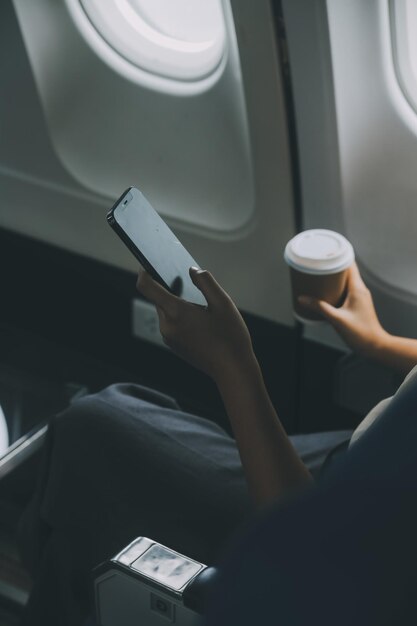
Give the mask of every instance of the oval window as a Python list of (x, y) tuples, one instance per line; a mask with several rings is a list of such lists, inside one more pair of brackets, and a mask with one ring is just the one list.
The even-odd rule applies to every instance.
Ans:
[(94, 28), (112, 49), (137, 68), (162, 77), (182, 81), (196, 81), (207, 77), (218, 67), (225, 53), (226, 34), (221, 0), (79, 0), (81, 6)]
[(417, 2), (414, 0), (391, 0), (390, 5), (392, 38), (393, 40), (393, 50), (394, 62), (399, 83), (407, 99), (413, 108), (417, 111)]

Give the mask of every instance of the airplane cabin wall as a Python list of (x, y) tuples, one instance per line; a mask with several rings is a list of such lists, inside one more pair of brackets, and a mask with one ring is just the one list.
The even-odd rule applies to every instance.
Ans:
[[(385, 327), (395, 334), (417, 337), (417, 175), (417, 113), (410, 104), (401, 86), (396, 66), (397, 56), (394, 11), (402, 2), (373, 0), (326, 0), (284, 0), (283, 5), (288, 41), (295, 106), (300, 161), (304, 228), (325, 227), (340, 230), (352, 241), (361, 271), (374, 296), (378, 313)], [(341, 342), (329, 328), (306, 327), (305, 336), (336, 346)]]
[[(194, 94), (167, 94), (137, 85), (125, 75), (119, 75), (86, 43), (65, 7), (76, 0), (63, 0), (59, 2), (9, 0), (0, 4), (2, 64), (0, 68), (2, 141), (0, 145), (0, 253), (3, 269), (5, 301), (1, 320), (15, 329), (25, 347), (21, 362), (33, 361), (37, 370), (42, 350), (27, 341), (22, 329), (60, 346), (52, 358), (43, 356), (46, 375), (62, 371), (64, 380), (78, 380), (92, 390), (115, 380), (136, 380), (176, 396), (183, 406), (202, 414), (219, 415), (222, 408), (210, 381), (165, 350), (132, 336), (132, 299), (139, 297), (134, 289), (136, 261), (106, 224), (106, 212), (123, 186), (133, 184), (141, 186), (200, 264), (210, 269), (244, 312), (270, 394), (288, 433), (355, 427), (359, 418), (386, 387), (379, 384), (375, 394), (364, 405), (343, 411), (337, 404), (335, 376), (341, 353), (322, 343), (345, 350), (345, 346), (326, 330), (307, 328), (303, 334), (316, 340), (303, 342), (292, 314), (288, 271), (282, 256), (285, 243), (296, 231), (296, 212), (290, 154), (289, 121), (284, 104), (284, 93), (273, 11), (280, 2), (240, 0), (223, 1), (229, 32), (234, 24), (239, 53), (228, 58), (234, 87), (233, 94), (223, 75)], [(101, 193), (100, 184), (81, 180), (73, 171), (53, 130), (58, 119), (65, 139), (80, 147), (87, 137), (69, 137), (66, 123), (78, 116), (83, 133), (88, 135), (88, 125), (82, 124), (83, 111), (78, 66), (59, 83), (68, 91), (52, 90), (52, 104), (42, 91), (49, 80), (40, 76), (39, 61), (31, 47), (43, 44), (44, 71), (56, 71), (57, 58), (45, 63), (60, 43), (56, 29), (42, 30), (52, 17), (77, 40), (74, 59), (83, 58), (83, 88), (91, 90), (98, 72), (103, 80), (100, 91), (116, 85), (132, 97), (134, 106), (122, 106), (127, 128), (135, 128), (140, 146), (142, 93), (149, 114), (154, 113), (155, 143), (173, 140), (157, 130), (162, 98), (172, 102), (176, 117), (184, 126), (184, 141), (177, 149), (187, 150), (186, 138), (194, 152), (198, 146), (194, 136), (186, 137), (188, 111), (181, 109), (197, 98), (203, 110), (215, 97), (216, 109), (211, 117), (213, 134), (237, 153), (240, 176), (222, 179), (214, 212), (207, 215), (207, 197), (192, 211), (198, 180), (193, 176), (188, 190), (185, 163), (169, 152), (173, 171), (178, 167), (179, 177), (169, 176), (175, 205), (170, 206), (166, 180), (159, 190), (156, 177), (131, 179), (134, 142), (129, 142), (129, 159), (125, 162), (121, 145), (117, 146), (114, 177), (109, 168), (109, 157), (118, 136), (110, 122), (102, 125), (101, 151), (109, 145), (109, 154), (104, 154), (107, 177)], [(339, 120), (334, 104), (330, 56), (316, 56), (314, 46), (302, 53), (315, 20), (302, 24), (300, 65), (294, 53), (300, 25), (300, 17), (285, 5), (299, 148), (305, 226), (328, 226), (344, 231), (339, 165)], [(108, 375), (96, 377), (96, 363), (82, 376), (77, 354), (68, 373), (67, 346), (84, 356), (106, 362)], [(221, 169), (206, 149), (201, 151), (202, 169), (210, 170), (210, 176)], [(85, 163), (86, 153), (80, 153), (80, 160), (99, 177), (102, 168), (90, 160), (97, 146), (88, 146), (90, 162)], [(293, 8), (304, 7), (306, 19), (321, 3), (301, 4), (294, 0)], [(237, 115), (223, 138), (216, 120), (228, 120)], [(241, 214), (236, 203), (230, 208), (226, 198), (241, 198), (247, 194)], [(139, 149), (138, 163), (150, 154), (154, 160), (156, 153), (148, 142), (144, 155)], [(115, 112), (114, 93), (108, 102), (102, 98), (103, 110)], [(44, 37), (33, 42), (30, 30), (32, 24)], [(142, 130), (150, 142), (149, 118)], [(204, 136), (206, 119), (202, 117), (200, 138)], [(315, 62), (323, 74), (310, 73)], [(149, 103), (154, 96), (159, 103), (153, 110)], [(46, 12), (40, 19), (38, 9)]]
[[(284, 244), (295, 233), (290, 163), (285, 110), (270, 1), (232, 0), (223, 2), (229, 52), (220, 76), (195, 94), (162, 94), (119, 73), (96, 54), (93, 44), (89, 46), (70, 13), (70, 0), (52, 4), (43, 0), (13, 2), (23, 37), (15, 37), (14, 15), (8, 2), (2, 4), (3, 59), (7, 56), (1, 79), (7, 96), (2, 99), (1, 118), (6, 121), (0, 150), (0, 226), (126, 270), (135, 271), (137, 263), (106, 225), (106, 211), (129, 183), (141, 187), (200, 264), (210, 269), (243, 311), (293, 327), (288, 272), (282, 257)], [(172, 104), (172, 125), (160, 115), (169, 111)], [(154, 172), (159, 158), (160, 181)], [(118, 100), (124, 101), (116, 120)], [(102, 173), (96, 159), (103, 163)], [(238, 46), (235, 50), (235, 27)]]

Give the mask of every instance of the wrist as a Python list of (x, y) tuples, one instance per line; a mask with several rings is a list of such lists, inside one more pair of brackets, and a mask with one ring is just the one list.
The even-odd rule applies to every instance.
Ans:
[(261, 374), (260, 367), (255, 355), (252, 351), (239, 360), (232, 359), (222, 361), (221, 367), (217, 370), (213, 378), (219, 390), (222, 394), (232, 387), (245, 381), (249, 382), (255, 380)]
[(377, 361), (384, 361), (387, 355), (392, 349), (392, 344), (394, 337), (389, 333), (382, 328), (381, 331), (374, 336), (364, 351), (365, 356)]

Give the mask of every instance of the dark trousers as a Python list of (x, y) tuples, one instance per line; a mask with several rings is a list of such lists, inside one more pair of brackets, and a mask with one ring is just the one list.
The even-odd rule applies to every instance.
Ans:
[[(232, 533), (249, 518), (253, 512), (235, 442), (225, 431), (211, 421), (182, 412), (173, 399), (151, 390), (132, 384), (119, 384), (77, 401), (50, 423), (37, 491), (22, 520), (20, 533), (23, 556), (34, 576), (34, 585), (23, 623), (27, 626), (73, 626), (82, 624), (91, 609), (91, 571), (95, 565), (116, 553), (137, 536), (147, 536), (178, 551), (208, 564), (214, 562)], [(292, 443), (313, 473), (318, 471), (330, 450), (350, 437), (350, 431), (293, 436)]]

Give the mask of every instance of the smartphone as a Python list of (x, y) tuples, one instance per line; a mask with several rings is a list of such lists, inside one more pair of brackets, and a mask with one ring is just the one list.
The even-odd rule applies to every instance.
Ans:
[(168, 226), (140, 191), (134, 187), (130, 187), (119, 198), (107, 214), (107, 220), (110, 225), (149, 274), (159, 283), (169, 291), (187, 301), (197, 304), (206, 306), (207, 303), (202, 293), (195, 287), (189, 275), (190, 266), (200, 267), (180, 242)]

